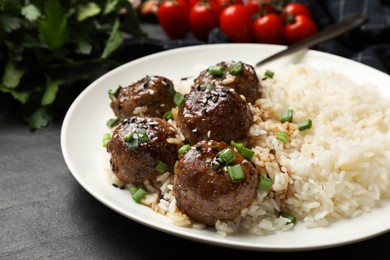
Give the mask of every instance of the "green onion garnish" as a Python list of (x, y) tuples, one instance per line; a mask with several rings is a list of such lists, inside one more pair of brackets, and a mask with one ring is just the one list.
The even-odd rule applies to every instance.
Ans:
[(144, 143), (148, 141), (148, 136), (145, 130), (143, 129), (134, 129), (136, 130), (127, 133), (123, 138), (123, 139), (126, 143), (129, 149), (136, 149), (138, 148), (140, 143)]
[(288, 110), (283, 111), (281, 114), (280, 122), (282, 123), (287, 122), (292, 122), (293, 116), (293, 111), (292, 109), (288, 109)]
[(250, 160), (252, 159), (255, 153), (250, 149), (246, 147), (245, 147), (243, 143), (237, 143), (232, 140), (231, 143), (232, 146), (236, 148), (241, 155)]
[(161, 161), (158, 161), (157, 166), (155, 168), (156, 171), (161, 174), (165, 173), (168, 167), (169, 166), (165, 163)]
[(132, 141), (134, 136), (134, 132), (132, 131), (130, 132), (128, 132), (123, 138), (123, 139), (125, 142), (129, 142)]
[(178, 153), (179, 154), (183, 154), (187, 152), (189, 149), (190, 151), (191, 146), (188, 144), (187, 144), (183, 145), (183, 146), (179, 148)]
[(132, 199), (133, 197), (134, 201), (138, 203), (146, 196), (147, 192), (141, 188), (140, 188), (133, 194), (132, 195)]
[(277, 140), (281, 141), (285, 144), (289, 143), (288, 142), (288, 134), (285, 132), (278, 132), (276, 138)]
[(172, 111), (168, 111), (164, 113), (163, 118), (167, 119), (165, 120), (173, 119), (173, 116)]
[(135, 138), (131, 139), (131, 140), (126, 142), (128, 148), (131, 150), (137, 149), (139, 146), (139, 140)]
[(176, 92), (174, 96), (173, 100), (177, 107), (179, 107), (183, 104), (185, 100), (184, 95), (178, 92)]
[(291, 223), (295, 225), (296, 223), (296, 217), (294, 217), (294, 216), (284, 212), (282, 212), (281, 215), (283, 218), (286, 218), (290, 220), (289, 224), (290, 223)]
[(107, 147), (107, 143), (109, 142), (111, 138), (111, 134), (109, 133), (105, 133), (103, 136), (102, 141), (102, 145), (103, 147)]
[(243, 143), (237, 143), (232, 140), (231, 143), (232, 146), (235, 147), (240, 153), (240, 150), (244, 147)]
[(106, 126), (110, 128), (111, 128), (119, 124), (120, 120), (121, 119), (116, 118), (112, 118), (110, 119), (106, 122)]
[(225, 148), (225, 149), (221, 151), (217, 154), (217, 158), (218, 157), (224, 161), (227, 165), (234, 161), (236, 157), (233, 151), (229, 148)]
[(269, 177), (260, 176), (257, 188), (260, 191), (269, 192), (272, 185), (272, 179), (268, 178)]
[(111, 100), (115, 100), (119, 93), (122, 87), (121, 86), (117, 86), (119, 87), (114, 91), (110, 89), (108, 92), (109, 97)]
[(252, 159), (255, 153), (255, 152), (248, 148), (244, 147), (240, 150), (241, 155), (250, 160)]
[(166, 91), (172, 96), (174, 96), (176, 92), (173, 85), (170, 84), (167, 89)]
[(274, 76), (274, 72), (270, 70), (266, 70), (264, 74), (267, 78), (271, 78), (271, 80)]
[(232, 181), (238, 181), (244, 179), (245, 175), (242, 168), (240, 164), (237, 164), (233, 166), (228, 166), (227, 169), (229, 176)]
[(136, 131), (138, 138), (139, 142), (142, 143), (148, 142), (149, 138), (148, 140), (148, 136), (145, 130), (143, 129), (138, 130)]
[(299, 131), (304, 131), (302, 130), (310, 129), (312, 126), (312, 121), (313, 120), (309, 119), (298, 123), (298, 127)]
[(231, 64), (229, 67), (230, 74), (235, 75), (239, 74), (242, 70), (243, 68), (243, 64), (241, 62), (238, 62)]
[(133, 185), (129, 185), (127, 189), (128, 189), (128, 190), (131, 194), (132, 195), (139, 189), (137, 187)]
[(224, 74), (225, 68), (224, 66), (210, 66), (208, 70), (208, 72), (212, 75), (218, 76), (222, 76)]

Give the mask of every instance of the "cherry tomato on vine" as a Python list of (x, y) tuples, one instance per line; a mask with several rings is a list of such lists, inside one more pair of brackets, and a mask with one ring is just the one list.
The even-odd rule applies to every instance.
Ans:
[(212, 9), (216, 14), (216, 15), (219, 19), (219, 16), (222, 10), (227, 7), (232, 5), (237, 4), (244, 5), (244, 1), (242, 0), (210, 0), (208, 1)]
[(203, 1), (201, 0), (188, 0), (189, 4), (190, 8), (191, 7), (198, 3), (199, 2)]
[(257, 14), (261, 12), (261, 8), (262, 9), (259, 1), (257, 0), (248, 0), (245, 6), (249, 13), (251, 17), (252, 17)]
[(251, 18), (249, 13), (247, 9), (241, 4), (234, 4), (223, 9), (220, 14), (219, 21), (220, 29), (229, 37), (232, 42), (252, 42), (254, 37), (253, 32), (253, 26)]
[(285, 44), (286, 42), (284, 31), (284, 27), (282, 22), (279, 17), (279, 16), (273, 13), (269, 13), (259, 17), (254, 20), (253, 25), (255, 38), (257, 43), (280, 44)]
[(189, 12), (189, 6), (185, 0), (165, 0), (160, 3), (157, 15), (158, 15), (158, 20), (160, 25), (169, 38), (174, 39), (182, 39), (186, 34), (189, 28), (188, 16)]
[(248, 10), (251, 16), (252, 17), (256, 15), (264, 15), (270, 13), (277, 13), (277, 12), (274, 7), (270, 4), (270, 0), (248, 0), (245, 6)]
[(303, 15), (313, 19), (313, 18), (312, 14), (310, 10), (306, 5), (296, 2), (291, 2), (284, 7), (280, 15), (281, 18), (283, 22), (288, 22), (292, 20), (295, 16), (299, 15)]
[(307, 37), (316, 33), (317, 32), (317, 28), (313, 20), (306, 16), (302, 15), (297, 15), (292, 22), (285, 25), (285, 35), (289, 44), (292, 44), (297, 42)]
[(189, 23), (191, 30), (197, 39), (204, 41), (207, 41), (208, 35), (212, 28), (218, 27), (218, 19), (215, 13), (207, 2), (199, 2), (191, 7), (189, 15)]

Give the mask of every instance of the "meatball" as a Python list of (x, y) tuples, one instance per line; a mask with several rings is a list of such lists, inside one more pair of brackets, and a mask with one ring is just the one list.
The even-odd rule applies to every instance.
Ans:
[(179, 107), (176, 121), (184, 136), (189, 144), (194, 144), (202, 140), (212, 140), (223, 141), (229, 144), (231, 140), (241, 139), (245, 137), (249, 128), (253, 121), (253, 116), (247, 103), (234, 90), (219, 86), (198, 86), (198, 88), (192, 90), (184, 96), (184, 103)]
[(149, 75), (126, 87), (119, 87), (118, 90), (110, 95), (112, 101), (110, 105), (116, 117), (120, 119), (124, 119), (130, 116), (139, 115), (145, 115), (155, 117), (163, 117), (164, 113), (171, 110), (171, 108), (176, 106), (173, 100), (174, 89), (172, 81), (162, 76), (150, 76)]
[(124, 120), (115, 128), (111, 138), (107, 144), (107, 150), (111, 157), (110, 162), (112, 170), (117, 176), (121, 180), (126, 184), (140, 184), (147, 180), (152, 181), (161, 173), (156, 170), (156, 166), (161, 162), (167, 166), (167, 171), (172, 171), (177, 157), (177, 144), (168, 142), (167, 138), (177, 138), (177, 132), (169, 123), (162, 119), (150, 117), (141, 117), (130, 117)]
[[(254, 165), (230, 146), (222, 142), (204, 140), (194, 145), (184, 154), (180, 156), (175, 170), (173, 190), (176, 198), (178, 208), (194, 221), (211, 226), (215, 224), (217, 220), (224, 221), (233, 220), (239, 216), (241, 210), (247, 207), (256, 199), (257, 193), (257, 186), (259, 174)], [(228, 166), (217, 156), (219, 152), (229, 147), (236, 157), (229, 165), (241, 165), (244, 175), (242, 179), (238, 180), (232, 180), (227, 170)]]
[(208, 68), (200, 73), (198, 77), (194, 79), (194, 88), (198, 85), (208, 84), (221, 85), (226, 87), (235, 89), (236, 92), (244, 96), (248, 102), (253, 104), (261, 96), (262, 88), (258, 77), (253, 66), (242, 62), (236, 62), (232, 61), (230, 62), (220, 62), (215, 65)]

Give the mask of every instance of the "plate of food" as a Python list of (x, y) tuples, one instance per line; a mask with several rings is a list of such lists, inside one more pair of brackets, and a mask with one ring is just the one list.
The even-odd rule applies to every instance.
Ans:
[(66, 114), (61, 131), (61, 148), (66, 163), (74, 178), (94, 197), (112, 210), (146, 226), (177, 236), (209, 244), (240, 249), (267, 251), (293, 251), (335, 247), (371, 238), (390, 231), (390, 124), (390, 77), (386, 74), (355, 61), (313, 50), (304, 51), (280, 59), (258, 68), (253, 66), (259, 61), (281, 50), (286, 46), (259, 44), (213, 44), (180, 48), (150, 55), (127, 63), (105, 74), (88, 86), (75, 100)]

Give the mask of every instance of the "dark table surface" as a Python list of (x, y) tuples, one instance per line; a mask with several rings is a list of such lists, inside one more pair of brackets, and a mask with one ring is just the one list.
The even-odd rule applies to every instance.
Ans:
[(331, 259), (345, 256), (357, 259), (390, 259), (390, 233), (351, 244), (325, 249), (295, 252), (263, 252), (239, 250), (209, 245), (181, 238), (152, 229), (128, 219), (105, 206), (83, 189), (73, 177), (63, 159), (60, 143), (60, 137), (63, 115), (61, 115), (47, 127), (34, 132), (29, 130), (26, 125), (15, 118), (12, 106), (4, 106), (0, 111), (0, 259), (130, 259), (187, 258), (196, 259), (202, 257), (221, 258), (248, 257), (248, 259), (265, 259), (269, 257), (294, 257), (294, 259)]

